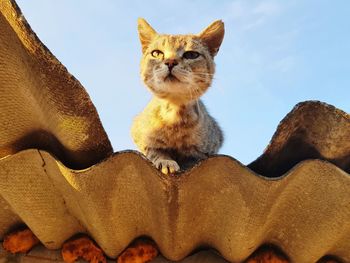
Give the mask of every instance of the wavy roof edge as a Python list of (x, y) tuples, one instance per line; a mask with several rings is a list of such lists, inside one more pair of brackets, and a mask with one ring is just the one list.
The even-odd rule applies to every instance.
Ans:
[(350, 171), (350, 115), (347, 113), (333, 106), (323, 102), (317, 101), (305, 101), (297, 104), (286, 116), (280, 123), (270, 142), (261, 156), (247, 166), (258, 173), (274, 177), (280, 176), (286, 172), (299, 162), (309, 159), (319, 159), (328, 161), (348, 172)]
[[(86, 169), (77, 171), (65, 167), (47, 152), (35, 150), (27, 150), (0, 160), (0, 192), (2, 201), (0, 222), (8, 222), (9, 218), (15, 216), (28, 225), (47, 248), (59, 248), (66, 239), (79, 232), (89, 233), (109, 256), (115, 257), (134, 239), (140, 236), (148, 236), (155, 240), (164, 256), (172, 260), (182, 259), (195, 249), (205, 244), (217, 250), (229, 261), (243, 261), (256, 249), (266, 243), (275, 244), (295, 262), (314, 262), (326, 255), (331, 255), (350, 261), (349, 233), (350, 203), (350, 179), (349, 174), (328, 162), (317, 160), (304, 161), (296, 166), (284, 176), (278, 179), (265, 178), (257, 175), (234, 159), (226, 156), (213, 157), (179, 176), (164, 176), (142, 157), (132, 152), (119, 153), (96, 165)], [(1, 225), (1, 232), (7, 231), (13, 222)], [(217, 224), (217, 214), (220, 213), (220, 225)], [(43, 219), (34, 215), (46, 215)]]

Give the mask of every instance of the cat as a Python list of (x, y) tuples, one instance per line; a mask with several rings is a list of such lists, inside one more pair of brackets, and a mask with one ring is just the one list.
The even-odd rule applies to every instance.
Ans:
[(217, 153), (223, 142), (223, 134), (218, 124), (209, 114), (200, 98), (211, 85), (215, 69), (214, 58), (218, 51), (224, 36), (224, 23), (220, 20), (214, 22), (198, 35), (174, 35), (158, 34), (143, 18), (138, 19), (138, 32), (142, 48), (141, 71), (142, 80), (154, 96), (144, 110), (134, 119), (131, 130), (133, 140), (142, 153), (164, 174), (172, 174), (180, 170), (180, 164), (182, 169), (195, 162)]

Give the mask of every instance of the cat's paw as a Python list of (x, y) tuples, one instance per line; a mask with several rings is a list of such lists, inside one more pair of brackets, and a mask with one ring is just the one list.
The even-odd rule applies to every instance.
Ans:
[(180, 168), (176, 161), (173, 160), (159, 159), (155, 161), (154, 164), (158, 169), (160, 169), (163, 174), (172, 174), (180, 170)]

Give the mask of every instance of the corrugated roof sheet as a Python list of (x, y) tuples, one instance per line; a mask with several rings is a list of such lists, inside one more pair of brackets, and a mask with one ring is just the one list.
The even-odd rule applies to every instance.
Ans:
[(0, 4), (0, 80), (1, 90), (0, 102), (1, 112), (0, 118), (1, 122), (0, 137), (0, 157), (15, 153), (21, 150), (32, 148), (44, 149), (51, 152), (66, 164), (79, 169), (87, 167), (108, 156), (112, 153), (112, 147), (102, 126), (96, 111), (86, 91), (82, 86), (50, 52), (40, 41), (27, 23), (14, 1), (2, 0)]
[(318, 102), (307, 102), (299, 104), (280, 124), (271, 142), (263, 155), (247, 167), (228, 156), (216, 156), (202, 162), (195, 167), (176, 176), (165, 176), (158, 171), (139, 153), (131, 151), (119, 152), (111, 155), (112, 149), (95, 109), (84, 89), (43, 45), (31, 30), (14, 1), (4, 0), (0, 2), (0, 124), (0, 239), (10, 229), (21, 222), (27, 224), (47, 248), (59, 248), (63, 242), (77, 232), (89, 233), (110, 257), (115, 257), (137, 236), (150, 236), (156, 241), (163, 255), (172, 260), (182, 259), (199, 246), (209, 246), (214, 248), (230, 261), (242, 261), (263, 244), (269, 243), (277, 245), (288, 255), (293, 262), (306, 263), (314, 262), (326, 255), (333, 255), (350, 263), (350, 126), (349, 115), (329, 105)]
[(309, 101), (307, 102), (299, 103), (280, 123), (271, 141), (262, 156), (248, 166), (251, 169), (258, 173), (271, 177), (281, 176), (301, 161), (308, 159), (320, 159), (329, 161), (345, 171), (350, 173), (350, 129), (349, 114), (346, 113), (330, 105), (316, 101)]

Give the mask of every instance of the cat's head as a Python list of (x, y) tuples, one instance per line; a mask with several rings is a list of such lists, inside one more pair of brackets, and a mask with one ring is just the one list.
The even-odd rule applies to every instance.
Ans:
[(142, 45), (141, 76), (144, 82), (147, 86), (157, 97), (162, 98), (178, 103), (185, 103), (199, 98), (208, 88), (211, 84), (215, 70), (214, 57), (218, 51), (224, 36), (224, 25), (222, 21), (215, 21), (198, 35), (173, 35), (159, 34), (143, 19), (138, 19), (138, 27), (139, 37)]

